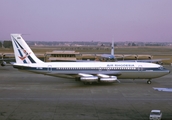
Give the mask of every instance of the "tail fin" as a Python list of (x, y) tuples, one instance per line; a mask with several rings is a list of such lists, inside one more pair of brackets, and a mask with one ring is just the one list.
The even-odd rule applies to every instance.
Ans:
[(112, 40), (111, 51), (111, 55), (115, 56), (114, 55), (114, 39)]
[(30, 48), (21, 36), (21, 34), (11, 34), (11, 38), (13, 46), (15, 56), (16, 62), (16, 63), (23, 64), (30, 64), (39, 63), (43, 63), (43, 61), (42, 61), (36, 57), (32, 50)]

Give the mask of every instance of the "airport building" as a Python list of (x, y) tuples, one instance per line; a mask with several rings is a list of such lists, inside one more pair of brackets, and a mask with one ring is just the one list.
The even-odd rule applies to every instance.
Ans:
[(79, 52), (73, 51), (53, 51), (51, 52), (46, 52), (45, 55), (45, 60), (46, 62), (50, 62), (50, 61), (52, 62), (61, 61), (65, 62), (63, 61), (75, 61), (79, 60), (77, 61), (82, 60), (95, 60), (96, 58), (96, 54), (83, 54)]
[(62, 61), (76, 61), (78, 57), (79, 60), (80, 58), (80, 53), (79, 52), (71, 51), (54, 51), (50, 52), (46, 52), (45, 55), (45, 60), (46, 62), (50, 62), (51, 60), (51, 62)]

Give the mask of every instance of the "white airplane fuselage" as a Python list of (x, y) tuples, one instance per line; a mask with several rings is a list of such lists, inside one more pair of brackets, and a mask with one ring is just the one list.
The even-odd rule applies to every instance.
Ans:
[(118, 79), (150, 79), (160, 77), (165, 75), (169, 73), (170, 71), (164, 68), (160, 65), (155, 64), (151, 63), (130, 62), (53, 62), (46, 62), (48, 63), (34, 64), (14, 64), (14, 67), (17, 68), (21, 70), (26, 70), (31, 72), (47, 74), (57, 74), (54, 76), (58, 76), (58, 74), (66, 74), (68, 73), (73, 76), (73, 74), (82, 73), (84, 73), (91, 74), (93, 71), (99, 73), (107, 73), (111, 75), (113, 75), (113, 71), (115, 76), (117, 73)]

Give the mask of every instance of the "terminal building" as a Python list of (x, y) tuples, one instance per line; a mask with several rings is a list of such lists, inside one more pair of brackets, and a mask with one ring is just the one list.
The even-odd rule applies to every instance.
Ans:
[(73, 61), (88, 60), (96, 60), (96, 54), (83, 54), (79, 52), (73, 51), (54, 51), (50, 52), (46, 52), (45, 55), (45, 61), (48, 62), (53, 62), (62, 61), (64, 62), (67, 61), (65, 62), (69, 61)]
[(45, 55), (45, 61), (47, 62), (51, 62), (64, 61), (62, 62), (69, 61), (75, 61), (80, 59), (81, 61), (80, 53), (79, 52), (71, 51), (53, 51), (51, 52), (46, 52)]

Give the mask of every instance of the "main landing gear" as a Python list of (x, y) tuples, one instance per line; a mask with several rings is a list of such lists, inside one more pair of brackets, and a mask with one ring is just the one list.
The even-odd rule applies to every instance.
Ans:
[(150, 78), (147, 82), (147, 84), (151, 84), (151, 80)]

